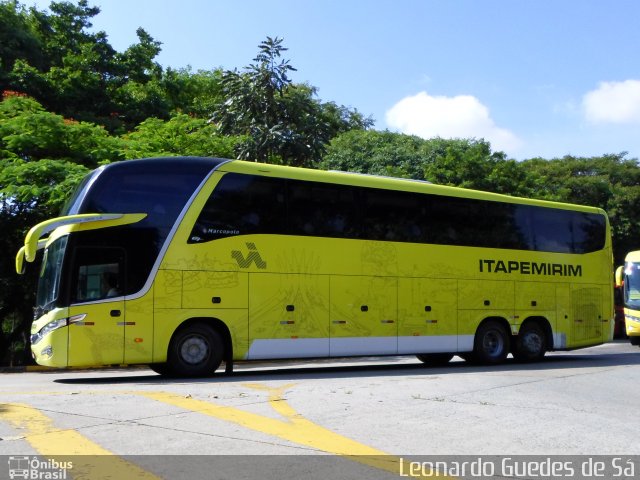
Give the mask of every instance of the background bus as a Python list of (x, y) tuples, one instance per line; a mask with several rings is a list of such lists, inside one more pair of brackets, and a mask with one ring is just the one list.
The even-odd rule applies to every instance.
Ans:
[(616, 288), (622, 289), (623, 295), (624, 314), (626, 333), (632, 345), (640, 345), (640, 251), (633, 251), (626, 254), (624, 267), (619, 267), (616, 271)]
[(149, 363), (156, 371), (185, 375), (209, 375), (224, 361), (260, 359), (413, 354), (426, 363), (445, 363), (455, 354), (482, 363), (501, 363), (510, 352), (521, 361), (539, 360), (549, 350), (570, 349), (600, 344), (613, 336), (612, 257), (609, 223), (605, 213), (600, 209), (517, 198), (407, 180), (204, 158), (170, 158), (120, 162), (100, 168), (85, 178), (61, 217), (32, 228), (16, 261), (20, 271), (23, 260), (34, 261), (36, 249), (45, 249), (37, 297), (37, 317), (32, 326), (32, 351), (38, 364), (58, 366)]

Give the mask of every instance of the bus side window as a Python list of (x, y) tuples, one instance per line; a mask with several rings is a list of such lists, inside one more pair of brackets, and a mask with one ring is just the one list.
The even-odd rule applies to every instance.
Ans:
[(286, 214), (284, 181), (276, 178), (231, 173), (227, 173), (220, 181), (206, 203), (193, 228), (188, 243), (200, 243), (231, 236), (264, 233), (284, 233)]
[(359, 234), (357, 226), (357, 207), (355, 199), (355, 192), (353, 187), (315, 182), (310, 182), (290, 180), (288, 184), (288, 204), (289, 208), (288, 225), (288, 232), (293, 235), (322, 236), (336, 238), (357, 238)]

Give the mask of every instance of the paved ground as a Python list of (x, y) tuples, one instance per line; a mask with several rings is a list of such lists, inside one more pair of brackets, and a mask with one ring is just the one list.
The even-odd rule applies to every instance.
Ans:
[[(233, 375), (194, 380), (166, 379), (144, 369), (9, 373), (0, 374), (0, 455), (19, 456), (93, 455), (97, 460), (87, 467), (90, 479), (107, 469), (119, 478), (172, 478), (170, 472), (129, 456), (202, 455), (269, 455), (285, 455), (305, 458), (304, 469), (313, 471), (311, 458), (334, 459), (333, 466), (368, 463), (380, 471), (398, 471), (397, 460), (425, 455), (467, 455), (471, 456), (510, 455), (640, 455), (640, 444), (637, 414), (640, 397), (640, 349), (620, 341), (589, 349), (548, 354), (544, 362), (528, 366), (509, 362), (499, 367), (474, 367), (456, 359), (445, 367), (427, 368), (412, 358), (400, 357), (331, 361), (239, 364)], [(375, 465), (376, 460), (347, 462), (346, 455), (396, 459), (394, 466)], [(235, 471), (217, 478), (243, 478)], [(68, 479), (81, 471), (78, 460)], [(0, 479), (6, 472), (0, 463)]]

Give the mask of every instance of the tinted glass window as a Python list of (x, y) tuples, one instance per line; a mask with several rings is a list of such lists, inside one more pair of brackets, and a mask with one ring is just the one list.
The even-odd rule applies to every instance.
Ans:
[(357, 205), (353, 187), (314, 182), (288, 181), (289, 193), (288, 202), (289, 206), (288, 227), (288, 233), (295, 235), (322, 236), (342, 238), (356, 238), (360, 236), (357, 212)]
[(426, 225), (426, 202), (420, 202), (420, 196), (409, 193), (375, 189), (363, 189), (361, 193), (362, 211), (362, 234), (365, 239), (408, 242), (419, 242), (424, 240), (426, 233), (425, 229)]
[(195, 225), (190, 236), (189, 243), (203, 242), (234, 235), (284, 233), (286, 217), (285, 192), (285, 180), (257, 176), (229, 173), (224, 175), (208, 200)]
[(68, 237), (66, 236), (60, 238), (47, 248), (45, 251), (38, 283), (36, 304), (38, 308), (43, 310), (47, 308), (57, 300), (61, 284), (62, 268)]
[(342, 238), (359, 238), (371, 240), (544, 251), (562, 253), (585, 253), (604, 248), (606, 228), (604, 216), (557, 209), (453, 197), (290, 180), (227, 173), (214, 191), (192, 232), (191, 242), (207, 241), (227, 236), (257, 233), (271, 233)]
[(625, 265), (624, 292), (624, 296), (625, 306), (635, 309), (640, 308), (640, 264), (633, 262), (627, 262)]
[(604, 244), (606, 228), (605, 217), (601, 215), (588, 214), (579, 212), (571, 212), (573, 219), (573, 241), (575, 252), (592, 252), (603, 248)]
[(62, 214), (97, 213), (146, 213), (147, 217), (141, 221), (130, 228), (153, 228), (157, 231), (158, 241), (162, 244), (188, 200), (213, 168), (219, 164), (221, 160), (198, 158), (179, 157), (175, 158), (134, 160), (113, 163), (97, 170), (84, 180), (65, 209)]

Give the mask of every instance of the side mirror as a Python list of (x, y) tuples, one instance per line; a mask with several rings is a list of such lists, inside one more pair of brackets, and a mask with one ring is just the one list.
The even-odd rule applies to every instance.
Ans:
[(624, 282), (624, 268), (625, 267), (621, 266), (616, 269), (615, 274), (615, 287), (619, 287), (623, 286)]

